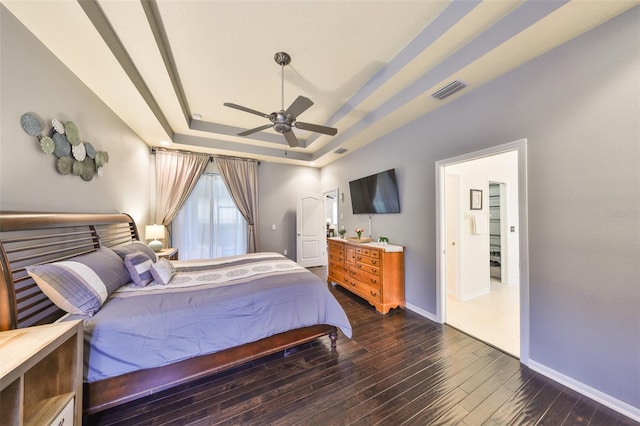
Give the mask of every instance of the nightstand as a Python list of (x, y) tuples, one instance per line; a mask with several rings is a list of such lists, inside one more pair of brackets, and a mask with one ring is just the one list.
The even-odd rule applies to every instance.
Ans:
[(178, 248), (166, 248), (156, 252), (156, 256), (159, 258), (165, 258), (169, 260), (178, 260)]
[(0, 366), (0, 425), (59, 424), (82, 426), (83, 326), (82, 321), (64, 321), (59, 323), (21, 328), (0, 333), (0, 351), (2, 362)]

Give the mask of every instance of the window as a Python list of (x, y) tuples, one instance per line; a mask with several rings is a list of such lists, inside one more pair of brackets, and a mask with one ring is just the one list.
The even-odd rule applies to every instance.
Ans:
[(200, 178), (193, 191), (172, 223), (172, 237), (173, 245), (179, 249), (180, 259), (197, 259), (212, 258), (242, 254), (246, 254), (247, 234), (247, 227), (246, 222), (236, 207), (226, 187), (218, 174), (205, 173)]

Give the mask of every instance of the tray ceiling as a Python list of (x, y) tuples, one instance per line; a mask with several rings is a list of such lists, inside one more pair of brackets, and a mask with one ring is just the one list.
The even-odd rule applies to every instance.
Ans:
[[(357, 0), (261, 1), (120, 1), (106, 0), (78, 1), (3, 1), (4, 5), (151, 147), (167, 143), (169, 148), (248, 157), (264, 160), (321, 167), (457, 98), (637, 5), (639, 1), (440, 1)], [(268, 114), (281, 108), (281, 68), (272, 60), (275, 53), (283, 50), (292, 56), (291, 64), (285, 68), (284, 91), (285, 109), (298, 95), (309, 97), (315, 104), (297, 118), (301, 121), (338, 128), (336, 137), (295, 130), (304, 147), (290, 148), (283, 136), (270, 129), (243, 138), (236, 133), (268, 123), (267, 119), (223, 106), (224, 102), (236, 103)], [(457, 79), (467, 86), (441, 101), (430, 95)], [(66, 22), (52, 31), (50, 22)], [(335, 150), (346, 149), (346, 153), (336, 154)]]

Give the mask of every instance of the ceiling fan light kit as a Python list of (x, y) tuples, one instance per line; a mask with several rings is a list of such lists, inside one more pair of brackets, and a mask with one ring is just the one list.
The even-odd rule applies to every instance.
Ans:
[(264, 117), (270, 120), (272, 124), (268, 124), (244, 131), (237, 134), (239, 136), (246, 136), (272, 127), (277, 132), (282, 133), (290, 147), (298, 147), (300, 144), (296, 136), (292, 130), (294, 127), (300, 129), (333, 136), (337, 133), (337, 129), (320, 125), (300, 122), (296, 121), (298, 116), (312, 106), (313, 102), (309, 99), (303, 96), (298, 96), (290, 106), (285, 111), (284, 106), (284, 66), (290, 64), (292, 58), (285, 52), (277, 52), (274, 56), (275, 62), (281, 66), (282, 72), (282, 86), (281, 109), (282, 110), (268, 114), (239, 105), (232, 103), (224, 103), (225, 106)]

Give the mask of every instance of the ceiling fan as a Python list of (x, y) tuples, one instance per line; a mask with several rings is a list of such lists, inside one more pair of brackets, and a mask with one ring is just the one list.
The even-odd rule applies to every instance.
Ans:
[(284, 106), (284, 66), (291, 62), (291, 56), (284, 52), (279, 52), (274, 55), (274, 60), (281, 66), (282, 72), (282, 95), (281, 110), (270, 114), (263, 113), (256, 110), (232, 103), (224, 103), (224, 106), (230, 107), (264, 117), (270, 120), (272, 124), (268, 124), (238, 133), (237, 136), (246, 136), (266, 129), (271, 127), (278, 132), (283, 134), (290, 147), (295, 147), (299, 146), (299, 142), (296, 136), (292, 130), (293, 127), (309, 131), (330, 135), (332, 136), (337, 134), (337, 129), (329, 127), (297, 121), (297, 117), (313, 105), (311, 100), (303, 96), (298, 96), (290, 106), (285, 111)]

